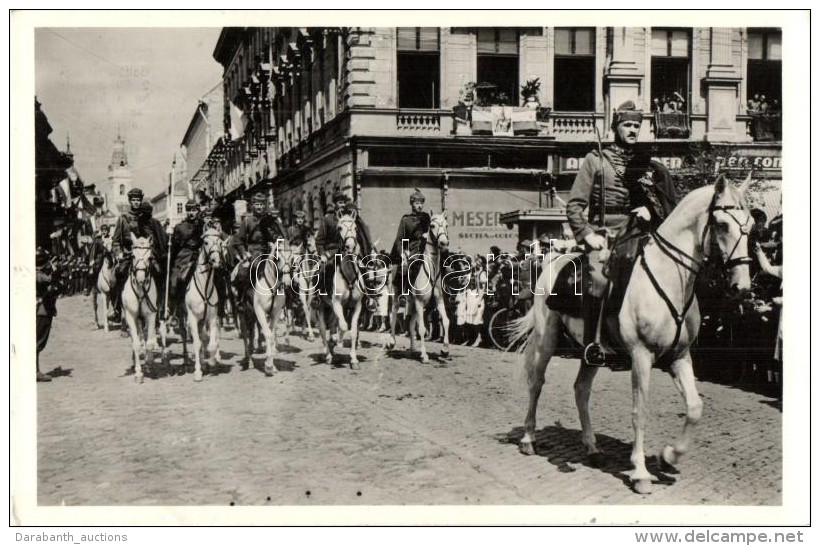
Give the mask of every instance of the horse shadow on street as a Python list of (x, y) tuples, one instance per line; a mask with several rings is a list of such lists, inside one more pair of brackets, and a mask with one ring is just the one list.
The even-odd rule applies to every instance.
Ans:
[[(340, 351), (333, 354), (332, 363), (329, 365), (331, 369), (350, 369), (350, 355)], [(325, 354), (321, 352), (319, 353), (313, 353), (307, 356), (313, 361), (311, 365), (312, 366), (328, 365), (325, 361)], [(357, 356), (360, 364), (367, 363), (370, 359), (360, 354)]]
[[(276, 371), (285, 372), (293, 372), (297, 367), (296, 362), (292, 360), (287, 360), (276, 358), (274, 358), (274, 367)], [(265, 362), (266, 358), (264, 354), (259, 355), (252, 355), (251, 358), (252, 361), (249, 369), (254, 369), (264, 374), (265, 372)], [(277, 353), (288, 352), (298, 352), (296, 351), (282, 351), (281, 347), (277, 349)]]
[[(393, 348), (385, 351), (385, 355), (393, 360), (408, 360), (420, 362), (420, 356), (421, 354), (419, 350), (412, 351), (408, 348), (403, 349)], [(445, 367), (454, 359), (460, 358), (460, 357), (451, 353), (447, 355), (442, 355), (441, 352), (427, 352), (431, 362), (435, 362), (436, 367)]]
[(73, 368), (62, 368), (61, 366), (57, 366), (57, 367), (45, 373), (53, 378), (71, 376), (72, 372), (73, 372)]
[[(603, 472), (619, 480), (630, 489), (633, 484), (627, 473), (632, 467), (630, 460), (632, 445), (616, 438), (600, 433), (596, 433), (596, 441), (601, 452), (591, 456), (586, 454), (586, 449), (582, 443), (580, 430), (565, 428), (557, 421), (555, 425), (547, 426), (537, 431), (533, 445), (537, 456), (546, 458), (559, 472), (568, 473), (578, 470), (573, 466), (580, 465)], [(653, 475), (652, 484), (669, 486), (677, 481), (674, 475), (679, 474), (678, 470), (666, 463), (661, 464), (657, 455), (646, 457), (647, 469)], [(512, 444), (518, 447), (524, 435), (524, 428), (519, 426), (505, 433), (500, 433), (494, 436), (500, 443)]]

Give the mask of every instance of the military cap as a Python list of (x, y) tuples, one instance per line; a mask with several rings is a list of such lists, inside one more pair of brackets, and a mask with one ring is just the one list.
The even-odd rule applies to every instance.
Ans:
[(346, 203), (350, 201), (350, 199), (348, 195), (341, 191), (337, 191), (334, 195), (333, 198), (333, 202), (336, 203), (342, 201)]
[(305, 218), (305, 212), (302, 210), (297, 210), (294, 214), (295, 218)]
[(636, 121), (640, 122), (642, 119), (643, 112), (637, 108), (633, 101), (629, 100), (621, 104), (616, 110), (613, 116), (613, 127), (617, 126), (620, 123), (626, 121)]
[(551, 238), (549, 234), (545, 233), (540, 236), (538, 240), (543, 245), (549, 245), (550, 243)]
[(424, 196), (418, 188), (416, 188), (414, 192), (411, 194), (410, 198), (410, 202), (411, 204), (415, 202), (420, 202), (424, 203), (425, 202), (425, 198)]
[(127, 195), (129, 199), (134, 198), (138, 198), (142, 199), (144, 196), (144, 194), (142, 190), (138, 188), (134, 188), (130, 190), (129, 190), (127, 194)]
[(261, 192), (257, 192), (259, 193), (254, 194), (252, 198), (252, 203), (256, 203), (259, 202), (267, 204), (267, 197)]
[(519, 246), (522, 246), (528, 248), (532, 245), (532, 241), (529, 239), (525, 239), (519, 242)]
[(198, 210), (200, 207), (198, 203), (193, 199), (189, 199), (191, 200), (188, 200), (185, 206), (186, 211), (187, 210)]

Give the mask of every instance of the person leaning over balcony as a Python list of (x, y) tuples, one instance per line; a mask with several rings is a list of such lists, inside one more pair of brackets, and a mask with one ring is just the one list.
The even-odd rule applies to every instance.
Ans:
[[(584, 244), (589, 264), (586, 291), (592, 290), (593, 298), (585, 296), (585, 330), (588, 342), (592, 340), (599, 310), (598, 305), (607, 285), (603, 270), (605, 263), (601, 251), (607, 247), (607, 240), (601, 228), (610, 228), (616, 235), (625, 231), (631, 226), (642, 231), (654, 231), (676, 205), (676, 193), (667, 169), (661, 163), (651, 160), (649, 154), (638, 150), (636, 146), (640, 132), (643, 114), (631, 100), (619, 105), (614, 114), (612, 124), (614, 142), (602, 150), (603, 158), (597, 149), (587, 154), (573, 184), (566, 207), (568, 221), (577, 242)], [(615, 247), (619, 258), (618, 264), (630, 264), (637, 252), (638, 238), (633, 236), (634, 248)], [(605, 194), (603, 219), (601, 213), (602, 177)]]

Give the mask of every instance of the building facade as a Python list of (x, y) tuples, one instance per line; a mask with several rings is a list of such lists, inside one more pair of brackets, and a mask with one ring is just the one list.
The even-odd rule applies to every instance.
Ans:
[(299, 209), (315, 227), (337, 189), (352, 196), (380, 246), (388, 248), (414, 188), (422, 189), (432, 210), (449, 210), (452, 245), (467, 252), (485, 252), (492, 244), (510, 250), (518, 238), (510, 211), (552, 211), (545, 216), (559, 218), (562, 203), (586, 152), (612, 139), (610, 127), (613, 109), (629, 99), (645, 112), (640, 145), (680, 175), (709, 177), (716, 169), (757, 172), (768, 208), (779, 207), (780, 151), (781, 31), (761, 28), (509, 27), (420, 28), (224, 28), (213, 55), (223, 65), (223, 133), (206, 160), (208, 183), (216, 195), (231, 203), (263, 190), (275, 203), (286, 224)]
[[(167, 176), (168, 182), (166, 189), (150, 199), (153, 209), (153, 217), (159, 221), (165, 223), (166, 221), (173, 227), (186, 217), (185, 209), (185, 205), (191, 197), (190, 185), (185, 176), (185, 170), (183, 164), (175, 161)], [(172, 191), (170, 199), (168, 198), (169, 187)]]

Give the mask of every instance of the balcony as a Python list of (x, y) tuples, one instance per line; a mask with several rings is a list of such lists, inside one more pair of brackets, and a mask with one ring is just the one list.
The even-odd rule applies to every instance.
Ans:
[(782, 140), (782, 117), (780, 112), (750, 112), (747, 122), (747, 132), (755, 142), (770, 142)]
[(690, 114), (680, 111), (672, 111), (668, 112), (653, 112), (652, 127), (656, 139), (688, 139), (691, 134)]
[(563, 141), (586, 141), (595, 139), (595, 126), (599, 124), (599, 131), (602, 131), (603, 115), (589, 112), (553, 112), (548, 108), (535, 108), (499, 106), (456, 109), (456, 134), (463, 135), (509, 136), (534, 137), (549, 139), (559, 139)]

